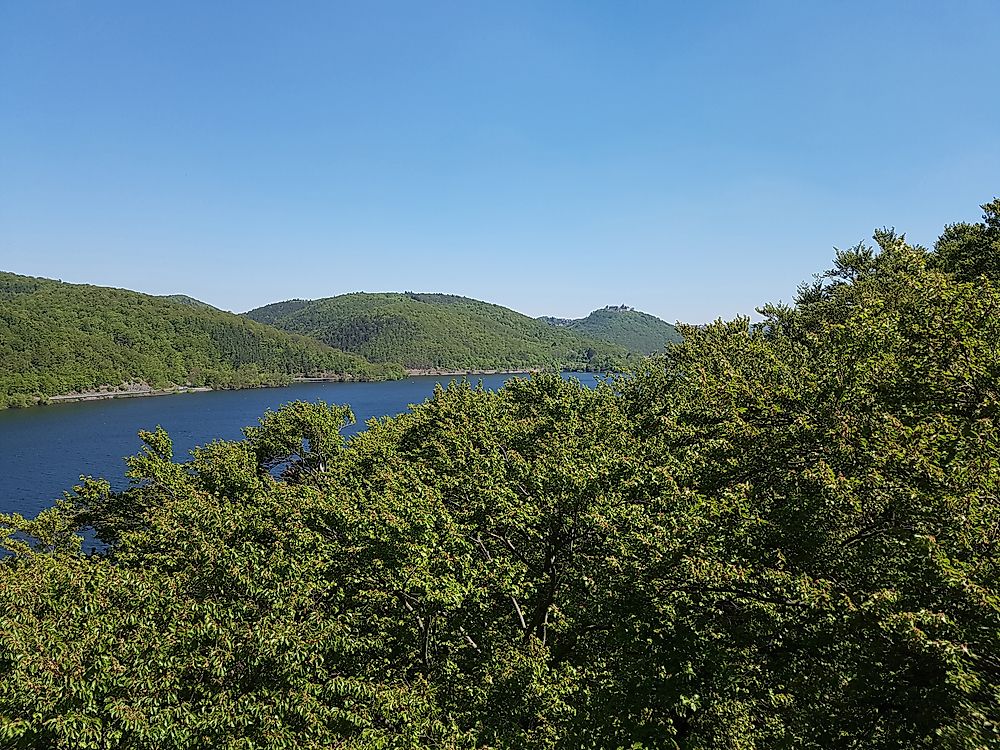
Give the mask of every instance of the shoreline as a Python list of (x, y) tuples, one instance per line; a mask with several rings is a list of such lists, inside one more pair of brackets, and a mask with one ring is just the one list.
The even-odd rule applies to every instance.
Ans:
[[(142, 386), (127, 390), (98, 390), (49, 396), (36, 402), (33, 406), (40, 406), (128, 398), (149, 397), (209, 392), (220, 390), (246, 390), (260, 388), (278, 388), (299, 383), (391, 382), (382, 380), (365, 381), (343, 376), (309, 377), (294, 377), (289, 384), (251, 386), (219, 389), (206, 386), (179, 386), (171, 388), (157, 389)], [(404, 369), (406, 379), (413, 377), (449, 377), (487, 375), (518, 375), (529, 374), (541, 371), (537, 369), (515, 369), (511, 370), (412, 368)]]
[(206, 386), (192, 387), (181, 386), (167, 389), (139, 388), (131, 390), (107, 391), (90, 391), (79, 393), (64, 394), (46, 397), (45, 401), (40, 401), (35, 405), (43, 405), (92, 401), (125, 398), (130, 398), (160, 396), (188, 393), (207, 392), (215, 389)]
[(405, 370), (407, 377), (452, 376), (485, 375), (503, 375), (530, 374), (536, 372), (541, 372), (540, 368), (528, 369), (513, 369), (509, 370), (497, 369), (449, 369), (427, 368), (406, 368)]

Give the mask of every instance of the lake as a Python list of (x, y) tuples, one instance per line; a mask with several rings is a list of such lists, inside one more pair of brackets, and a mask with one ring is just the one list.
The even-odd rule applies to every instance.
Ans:
[[(137, 453), (142, 448), (137, 432), (164, 426), (174, 443), (176, 461), (186, 459), (188, 450), (216, 439), (240, 439), (242, 427), (255, 424), (264, 412), (296, 399), (350, 405), (359, 423), (344, 431), (348, 435), (363, 429), (365, 420), (399, 413), (431, 396), (436, 383), (449, 381), (447, 377), (435, 376), (376, 383), (305, 383), (279, 388), (218, 391), (61, 404), (17, 410), (0, 410), (0, 513), (16, 512), (29, 517), (48, 506), (79, 482), (80, 474), (104, 478), (117, 487), (125, 486), (123, 457)], [(513, 376), (509, 375), (471, 376), (473, 384), (481, 378), (487, 388), (496, 389)], [(564, 373), (564, 377), (575, 377), (587, 385), (593, 385), (598, 377), (587, 373)]]

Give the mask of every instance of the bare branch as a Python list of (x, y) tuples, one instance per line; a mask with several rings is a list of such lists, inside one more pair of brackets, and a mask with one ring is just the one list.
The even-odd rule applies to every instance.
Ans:
[(408, 599), (407, 594), (403, 593), (400, 596), (403, 604), (406, 609), (415, 616), (419, 628), (422, 632), (426, 632), (425, 624), (423, 619), (416, 611)]
[(481, 650), (475, 641), (466, 633), (465, 629), (460, 627), (459, 631), (465, 640), (476, 652), (481, 653)]
[(430, 615), (428, 619), (428, 625), (424, 632), (423, 654), (422, 659), (426, 668), (429, 668), (430, 664), (430, 644), (431, 628), (433, 621), (433, 615)]
[(487, 532), (487, 535), (503, 543), (514, 556), (521, 562), (529, 568), (535, 568), (528, 560), (513, 544), (508, 538), (492, 532)]
[(481, 538), (478, 534), (474, 539), (477, 543), (485, 558), (487, 562), (492, 562), (492, 556), (486, 547)]
[(528, 629), (522, 610), (516, 598), (512, 595), (509, 596), (513, 604), (520, 623), (521, 629), (526, 632)]

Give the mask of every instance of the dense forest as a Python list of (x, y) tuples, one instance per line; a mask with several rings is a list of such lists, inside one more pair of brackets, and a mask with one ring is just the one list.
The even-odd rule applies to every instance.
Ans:
[(0, 272), (0, 407), (25, 406), (56, 395), (141, 382), (152, 387), (185, 386), (240, 387), (283, 383), (298, 375), (323, 374), (365, 379), (402, 377), (402, 368), (374, 363), (301, 336), (292, 335), (219, 310), (190, 298), (161, 298), (120, 289), (73, 284)]
[(504, 307), (455, 295), (406, 293), (354, 293), (314, 301), (296, 300), (272, 304), (246, 313), (249, 318), (289, 331), (313, 337), (339, 349), (356, 353), (375, 362), (397, 362), (410, 369), (477, 370), (514, 370), (547, 368), (603, 371), (622, 368), (629, 355), (623, 347), (548, 325)]
[(662, 351), (669, 345), (678, 343), (681, 337), (675, 326), (649, 314), (623, 306), (610, 306), (594, 311), (584, 318), (578, 319), (567, 319), (546, 316), (538, 319), (548, 324), (562, 328), (596, 339), (616, 344), (634, 354), (647, 355)]
[[(762, 306), (760, 323), (743, 318), (683, 329), (684, 341), (592, 390), (549, 373), (512, 381), (497, 393), (453, 384), (407, 414), (375, 422), (345, 444), (338, 430), (352, 419), (348, 407), (293, 403), (267, 414), (238, 441), (216, 442), (177, 458), (164, 431), (144, 432), (145, 450), (129, 460), (131, 487), (116, 493), (102, 480), (88, 479), (38, 518), (1, 517), (0, 536), (13, 555), (0, 564), (0, 745), (7, 747), (184, 748), (680, 748), (684, 749), (985, 748), (1000, 744), (1000, 203), (992, 202), (982, 223), (950, 225), (932, 251), (911, 245), (891, 230), (875, 232), (876, 243), (838, 252), (832, 269), (801, 287), (793, 304)], [(108, 546), (102, 553), (82, 554), (79, 530), (90, 525)]]
[(184, 294), (173, 294), (169, 295), (159, 295), (158, 298), (177, 303), (205, 309), (217, 310), (220, 309), (202, 301)]

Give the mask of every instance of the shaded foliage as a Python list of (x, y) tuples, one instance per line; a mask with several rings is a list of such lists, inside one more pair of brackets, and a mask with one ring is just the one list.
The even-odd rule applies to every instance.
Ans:
[(1000, 199), (996, 198), (983, 206), (983, 221), (978, 223), (958, 223), (947, 226), (935, 245), (934, 262), (936, 266), (955, 275), (959, 279), (968, 281), (984, 276), (996, 283), (1000, 278)]

